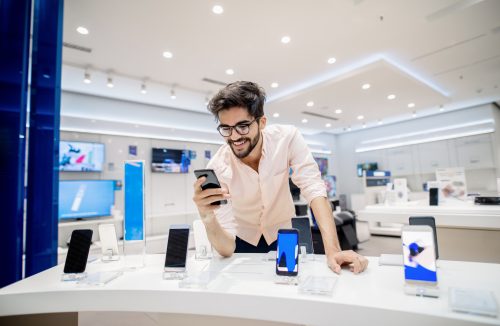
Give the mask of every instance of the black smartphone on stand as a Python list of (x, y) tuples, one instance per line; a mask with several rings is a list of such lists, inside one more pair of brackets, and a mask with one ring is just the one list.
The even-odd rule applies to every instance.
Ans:
[(429, 205), (432, 206), (438, 206), (439, 202), (439, 189), (437, 188), (430, 188), (429, 191)]
[(299, 236), (298, 229), (279, 229), (278, 232), (277, 246), (276, 269), (276, 274), (282, 276), (298, 276), (299, 259), (298, 261), (299, 249)]
[(435, 252), (435, 258), (437, 259), (439, 258), (438, 249), (438, 245), (436, 227), (435, 221), (434, 217), (428, 216), (423, 216), (421, 217), (410, 217), (409, 220), (409, 224), (412, 225), (424, 225), (429, 226), (432, 228), (434, 244)]
[(64, 267), (64, 273), (82, 273), (85, 271), (90, 248), (92, 240), (93, 231), (90, 229), (79, 229), (72, 232), (69, 245)]
[[(194, 170), (194, 173), (197, 179), (201, 177), (206, 177), (206, 181), (201, 185), (202, 190), (217, 188), (221, 188), (221, 186), (217, 177), (213, 169), (201, 169), (199, 170)], [(220, 201), (216, 201), (211, 203), (211, 205), (218, 205), (227, 204), (227, 200), (222, 200)]]
[(184, 272), (186, 268), (187, 254), (188, 250), (189, 232), (189, 225), (179, 224), (181, 225), (171, 225), (169, 231), (167, 243), (166, 256), (165, 262), (164, 271), (169, 272)]

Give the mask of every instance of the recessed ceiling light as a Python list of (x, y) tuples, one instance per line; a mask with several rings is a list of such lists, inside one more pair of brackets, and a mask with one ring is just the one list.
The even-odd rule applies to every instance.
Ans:
[(164, 57), (168, 59), (172, 58), (173, 56), (173, 54), (172, 53), (168, 51), (164, 51), (163, 53), (163, 57)]
[(83, 35), (87, 35), (89, 34), (89, 30), (86, 28), (82, 26), (80, 26), (76, 28), (77, 32)]
[(336, 62), (336, 58), (332, 57), (327, 60), (328, 64), (332, 64)]
[(212, 11), (213, 13), (218, 14), (222, 14), (224, 11), (223, 7), (219, 5), (215, 5), (214, 7), (213, 5)]
[(388, 95), (387, 98), (388, 100), (392, 100), (396, 98), (396, 95), (392, 94)]
[(331, 123), (326, 123), (326, 125), (324, 125), (328, 128), (331, 127)]
[(364, 119), (364, 116), (363, 115), (359, 115), (358, 114), (357, 119), (360, 120)]
[(314, 106), (314, 102), (312, 101), (310, 101), (305, 104), (309, 107), (310, 107)]
[(370, 84), (366, 83), (362, 85), (362, 89), (365, 90), (369, 89), (371, 86)]
[(274, 88), (276, 88), (280, 85), (276, 82), (272, 82), (274, 83), (271, 83), (271, 87)]
[(306, 123), (309, 121), (306, 119), (302, 119), (302, 123)]
[(281, 115), (278, 113), (274, 113), (273, 116), (275, 118), (277, 118)]
[(412, 108), (415, 107), (415, 103), (409, 103), (408, 106), (408, 108)]
[(335, 112), (337, 114), (341, 114), (343, 111), (340, 109), (336, 109)]
[(232, 69), (226, 69), (225, 73), (228, 75), (233, 75), (234, 74), (234, 70)]
[(292, 39), (288, 36), (284, 36), (281, 38), (281, 42), (284, 44), (288, 44), (291, 40)]

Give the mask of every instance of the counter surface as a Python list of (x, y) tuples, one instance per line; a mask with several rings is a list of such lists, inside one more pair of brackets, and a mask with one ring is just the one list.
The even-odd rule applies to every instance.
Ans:
[[(448, 261), (439, 261), (438, 277), (441, 297), (437, 299), (404, 295), (403, 290), (403, 268), (396, 266), (379, 266), (377, 258), (369, 257), (370, 265), (364, 273), (355, 275), (344, 268), (339, 277), (327, 268), (324, 256), (316, 255), (313, 260), (300, 264), (299, 275), (303, 278), (309, 275), (337, 277), (337, 281), (332, 296), (323, 296), (299, 294), (297, 286), (276, 284), (274, 261), (263, 261), (263, 254), (236, 254), (229, 258), (215, 258), (209, 261), (196, 261), (191, 253), (188, 263), (189, 274), (202, 273), (210, 278), (207, 289), (179, 289), (179, 281), (162, 279), (164, 255), (146, 255), (146, 266), (140, 270), (127, 272), (104, 286), (84, 286), (69, 282), (61, 282), (62, 264), (4, 288), (0, 290), (0, 316), (45, 313), (88, 311), (122, 311), (190, 314), (240, 318), (312, 325), (331, 325), (335, 323), (348, 323), (352, 325), (365, 325), (377, 320), (384, 321), (384, 325), (415, 325), (425, 323), (444, 325), (500, 324), (500, 319), (455, 313), (448, 308), (448, 290), (450, 286), (492, 290), (500, 299), (500, 264), (494, 264)], [(124, 262), (103, 263), (99, 260), (88, 264), (87, 273), (119, 269)]]

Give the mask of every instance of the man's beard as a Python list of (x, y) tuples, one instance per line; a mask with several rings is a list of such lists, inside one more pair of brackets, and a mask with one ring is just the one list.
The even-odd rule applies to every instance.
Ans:
[[(235, 141), (229, 140), (227, 142), (229, 145), (234, 155), (240, 159), (242, 159), (248, 156), (257, 145), (260, 138), (260, 128), (256, 136), (253, 140), (249, 138), (245, 137), (239, 138), (239, 139)], [(236, 152), (232, 145), (234, 142), (238, 142), (243, 140), (248, 141), (250, 144), (246, 151), (240, 152)]]

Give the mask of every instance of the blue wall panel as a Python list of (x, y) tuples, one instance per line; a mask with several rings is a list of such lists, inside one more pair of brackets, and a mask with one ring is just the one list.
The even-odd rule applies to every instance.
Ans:
[(26, 239), (26, 276), (30, 276), (53, 266), (57, 265), (58, 209), (58, 174), (61, 72), (63, 13), (63, 0), (35, 0), (33, 19), (32, 68), (31, 75), (30, 116), (28, 167), (28, 189)]
[(31, 1), (27, 0), (0, 0), (0, 156), (0, 205), (1, 209), (0, 220), (0, 288), (21, 279), (22, 275), (23, 231), (23, 215), (25, 155), (26, 110), (27, 96), (30, 23)]

